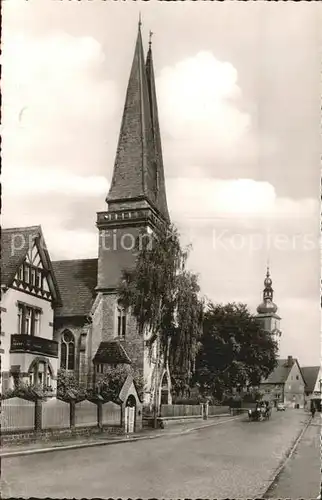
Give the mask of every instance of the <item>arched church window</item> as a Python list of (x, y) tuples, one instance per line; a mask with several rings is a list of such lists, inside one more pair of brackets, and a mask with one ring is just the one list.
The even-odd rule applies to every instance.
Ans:
[(74, 335), (68, 330), (63, 333), (61, 340), (61, 354), (60, 367), (63, 369), (74, 370), (75, 366), (75, 342)]
[(126, 334), (126, 311), (124, 307), (118, 301), (117, 310), (117, 336), (120, 338), (124, 338)]

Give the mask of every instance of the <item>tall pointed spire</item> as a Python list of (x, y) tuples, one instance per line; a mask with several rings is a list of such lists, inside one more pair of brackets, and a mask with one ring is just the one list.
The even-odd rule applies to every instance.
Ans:
[(139, 16), (138, 31), (132, 66), (126, 96), (111, 186), (106, 200), (110, 208), (117, 209), (122, 207), (125, 202), (134, 206), (152, 206), (165, 220), (169, 219), (168, 211), (166, 203), (163, 164), (157, 159), (153, 130), (153, 121), (151, 115), (150, 93), (147, 78), (141, 34), (141, 16)]
[(157, 98), (156, 91), (152, 52), (152, 38), (153, 32), (149, 31), (149, 47), (147, 55), (146, 66), (147, 81), (148, 87), (151, 117), (155, 154), (156, 161), (157, 191), (157, 198), (159, 207), (166, 216), (168, 220), (169, 218), (167, 203), (165, 185), (164, 171), (161, 138), (158, 114)]

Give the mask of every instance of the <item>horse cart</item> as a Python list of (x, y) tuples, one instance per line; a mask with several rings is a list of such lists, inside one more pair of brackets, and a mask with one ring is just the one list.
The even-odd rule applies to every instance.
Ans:
[(249, 420), (252, 421), (258, 421), (269, 420), (269, 419), (271, 415), (271, 408), (268, 401), (257, 402), (255, 408), (248, 411)]

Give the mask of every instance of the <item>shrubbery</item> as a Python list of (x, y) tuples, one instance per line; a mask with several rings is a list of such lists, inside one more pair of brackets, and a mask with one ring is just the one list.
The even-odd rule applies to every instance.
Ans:
[(20, 382), (17, 387), (13, 389), (9, 389), (2, 394), (1, 395), (1, 399), (7, 399), (15, 397), (20, 397), (20, 398), (33, 401), (37, 399), (44, 399), (47, 397), (53, 397), (53, 391), (51, 387), (44, 387), (40, 385), (29, 385), (23, 382)]

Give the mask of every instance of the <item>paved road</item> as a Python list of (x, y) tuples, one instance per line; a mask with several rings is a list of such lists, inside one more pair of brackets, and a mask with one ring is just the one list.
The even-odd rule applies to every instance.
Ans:
[(321, 421), (322, 415), (317, 414), (308, 427), (297, 447), (295, 452), (286, 464), (276, 482), (268, 492), (265, 498), (305, 498), (316, 499), (320, 492), (321, 482)]
[(173, 436), (152, 440), (69, 451), (56, 451), (51, 453), (10, 458), (2, 460), (2, 498), (15, 497), (50, 497), (54, 498), (71, 497), (81, 498), (101, 497), (182, 498), (228, 498), (255, 497), (263, 492), (272, 474), (304, 424), (307, 417), (301, 410), (290, 410), (284, 413), (274, 413), (270, 421), (258, 423), (244, 420), (235, 420), (222, 424), (179, 436)]

